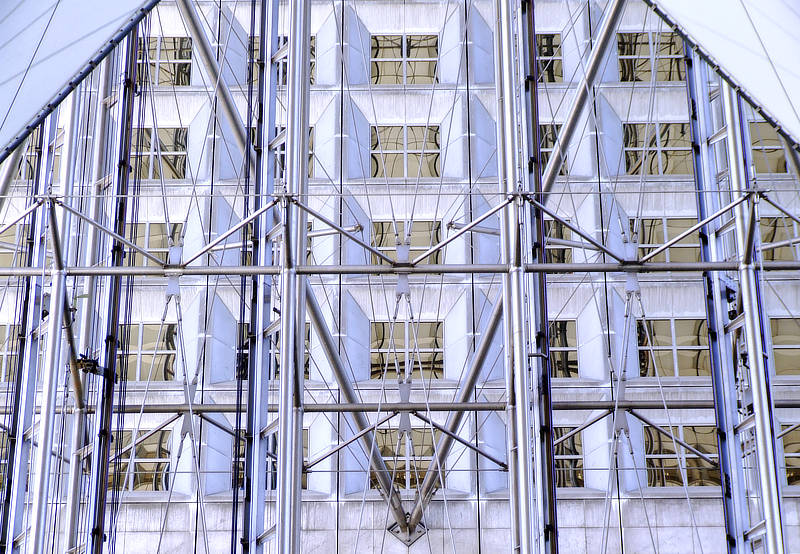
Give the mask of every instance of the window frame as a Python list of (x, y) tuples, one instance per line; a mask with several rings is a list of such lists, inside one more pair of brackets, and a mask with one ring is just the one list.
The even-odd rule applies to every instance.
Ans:
[[(386, 34), (375, 33), (370, 35), (370, 49), (369, 60), (370, 72), (369, 81), (371, 85), (382, 87), (387, 86), (429, 86), (439, 83), (439, 59), (441, 38), (439, 33), (393, 33)], [(399, 64), (403, 74), (394, 76), (400, 81), (388, 83), (379, 81), (381, 77), (380, 73), (376, 74), (375, 70), (382, 62), (386, 62)], [(409, 67), (413, 64), (433, 64), (433, 77), (421, 75), (422, 82), (412, 82), (418, 78), (415, 73), (409, 76)], [(399, 38), (401, 42), (399, 46), (385, 47), (375, 44), (379, 37), (384, 39)], [(427, 56), (411, 57), (411, 51), (417, 48), (421, 50), (435, 48), (436, 56)], [(380, 48), (400, 48), (400, 56), (376, 56), (376, 52), (380, 53)], [(435, 38), (435, 46), (428, 45), (415, 48), (410, 45), (410, 40), (431, 40)]]
[[(172, 445), (173, 433), (171, 429), (160, 429), (146, 439), (142, 440), (129, 450), (123, 453), (115, 460), (109, 464), (108, 486), (110, 490), (138, 493), (155, 493), (169, 491), (171, 483), (172, 451)], [(154, 479), (160, 480), (163, 488), (146, 489), (144, 490), (136, 488), (136, 476), (142, 474), (152, 474)], [(166, 455), (150, 457), (140, 456), (140, 448), (157, 436), (156, 449), (166, 449)], [(123, 444), (114, 448), (124, 449), (130, 447), (133, 442), (134, 429), (122, 429)], [(157, 468), (154, 472), (139, 472), (136, 467), (143, 464), (155, 464)], [(112, 431), (112, 446), (119, 440), (119, 431)], [(152, 432), (140, 429), (136, 431), (137, 437), (142, 437)], [(116, 464), (121, 464), (119, 473), (113, 469)], [(130, 471), (131, 463), (134, 469)], [(115, 478), (121, 476), (120, 481)], [(158, 466), (163, 466), (159, 470)], [(128, 440), (123, 439), (127, 436)]]
[[(374, 248), (393, 260), (397, 262), (398, 238), (406, 239), (405, 229), (406, 221), (372, 220), (370, 228), (370, 245)], [(415, 220), (411, 222), (411, 233), (408, 237), (409, 241), (408, 255), (409, 261), (420, 255), (435, 245), (440, 243), (442, 239), (442, 222), (438, 220)], [(442, 248), (421, 261), (419, 265), (441, 264), (444, 254)], [(373, 265), (390, 265), (387, 261), (372, 252), (371, 261)], [(418, 236), (423, 239), (420, 245), (415, 245), (415, 234), (420, 225), (427, 225), (430, 229), (423, 229)], [(430, 237), (427, 245), (424, 240), (426, 236)], [(395, 224), (397, 228), (397, 238), (394, 229)], [(388, 240), (388, 244), (383, 241)]]
[[(646, 473), (647, 488), (657, 488), (680, 487), (684, 485), (681, 467), (686, 475), (686, 486), (697, 487), (720, 487), (720, 477), (719, 470), (677, 442), (666, 436), (650, 425), (643, 424), (642, 431), (643, 441), (644, 469)], [(716, 428), (714, 424), (673, 424), (671, 429), (668, 425), (659, 425), (664, 429), (714, 460), (718, 459), (716, 435)], [(693, 443), (686, 435), (687, 429), (692, 429), (696, 437), (698, 428), (710, 431), (713, 439), (712, 446), (704, 451), (702, 443), (698, 442)], [(665, 452), (649, 452), (648, 448), (653, 446), (652, 438), (658, 438), (659, 444), (666, 445), (669, 450)], [(698, 471), (708, 472), (709, 476), (704, 479), (693, 478), (693, 474)], [(675, 471), (679, 480), (669, 479), (666, 474), (670, 471)], [(664, 461), (674, 460), (675, 466), (665, 466)], [(648, 428), (653, 431), (649, 434), (652, 440), (648, 441)], [(660, 478), (656, 472), (661, 472)], [(677, 452), (672, 451), (677, 447)]]
[[(564, 82), (563, 60), (563, 43), (561, 33), (536, 33), (535, 37), (537, 52), (537, 61), (538, 81), (541, 83), (560, 83)], [(550, 40), (551, 44), (545, 44), (546, 39)]]
[[(776, 376), (800, 376), (800, 363), (793, 365), (795, 371), (779, 369), (778, 365), (782, 357), (789, 355), (800, 359), (800, 318), (788, 316), (771, 316), (769, 319), (772, 353), (772, 361), (773, 371)], [(778, 328), (779, 322), (784, 322), (795, 331), (787, 336), (790, 338), (795, 338), (794, 342), (784, 341), (783, 335), (778, 332)]]
[[(620, 82), (632, 82), (649, 83), (653, 77), (648, 76), (647, 79), (640, 79), (638, 73), (644, 69), (639, 65), (643, 63), (650, 74), (655, 70), (655, 83), (686, 82), (686, 69), (684, 65), (683, 40), (677, 33), (669, 31), (645, 31), (625, 32), (617, 32), (617, 43), (618, 73)], [(624, 43), (622, 38), (629, 35), (647, 36), (647, 54), (638, 53), (639, 46), (644, 42)], [(659, 62), (667, 60), (669, 66), (669, 75), (674, 68), (678, 78), (661, 79), (658, 74), (662, 71)], [(661, 41), (665, 34), (676, 41), (676, 53), (661, 53), (664, 44), (669, 44)], [(630, 78), (625, 74), (630, 70)]]
[[(398, 378), (404, 381), (410, 377), (412, 380), (421, 379), (427, 381), (444, 379), (444, 320), (426, 320), (407, 321), (376, 320), (370, 321), (370, 338), (369, 342), (370, 370), (369, 379), (373, 380)], [(423, 356), (433, 354), (430, 369), (422, 363)], [(421, 336), (420, 329), (424, 324), (424, 329), (433, 328), (434, 334)], [(402, 345), (397, 344), (398, 337), (397, 324), (402, 325)], [(377, 325), (385, 329), (382, 333), (383, 339), (379, 339), (376, 331)], [(433, 341), (434, 346), (420, 346), (420, 342), (426, 345), (428, 341)], [(380, 346), (376, 341), (386, 342), (386, 346)], [(386, 358), (379, 365), (375, 359)], [(407, 337), (409, 346), (405, 346)], [(397, 371), (403, 372), (399, 377)]]
[[(551, 369), (553, 378), (579, 378), (579, 372), (578, 348), (577, 337), (577, 318), (562, 318), (560, 319), (549, 319), (548, 339), (550, 343), (548, 349), (550, 359)], [(556, 362), (564, 361), (553, 358), (564, 356), (562, 355), (567, 354), (567, 364), (572, 365), (574, 356), (574, 374), (563, 374), (564, 372), (558, 369), (562, 364)], [(568, 343), (570, 336), (570, 323), (572, 328), (572, 332), (575, 340), (573, 344), (558, 345), (553, 343), (556, 337), (562, 337), (566, 335)], [(566, 324), (567, 328), (565, 333), (554, 333), (555, 326), (560, 324)]]
[[(147, 85), (154, 87), (187, 87), (192, 85), (193, 45), (193, 39), (189, 36), (160, 36), (140, 37), (137, 52), (137, 83), (140, 87), (147, 80)], [(175, 48), (174, 59), (163, 53), (173, 51), (164, 47), (165, 41), (174, 41), (180, 45)], [(171, 66), (167, 74), (172, 78), (168, 81), (161, 82), (162, 68)], [(146, 50), (143, 43), (147, 39), (151, 44), (155, 43), (155, 56), (151, 55), (153, 48), (149, 44)], [(182, 80), (179, 76), (187, 76), (187, 82), (176, 82)], [(188, 50), (189, 57), (178, 57), (181, 53), (185, 54)], [(145, 67), (149, 68), (147, 72), (141, 71)], [(179, 66), (188, 66), (179, 71)]]
[[(623, 127), (623, 149), (624, 175), (641, 177), (643, 170), (646, 177), (659, 176), (693, 176), (692, 149), (690, 127), (690, 122), (679, 121), (637, 122), (631, 121), (622, 123)], [(670, 156), (676, 156), (682, 153), (685, 159), (687, 172), (675, 172), (668, 169)], [(673, 145), (668, 145), (670, 130), (678, 126), (678, 137), (684, 137), (685, 144)], [(643, 137), (638, 140), (639, 132), (635, 130), (638, 126), (643, 128)], [(632, 139), (637, 143), (633, 146), (628, 143)], [(653, 161), (655, 161), (657, 171), (653, 171)], [(681, 158), (676, 158), (679, 167)]]
[[(173, 381), (177, 378), (178, 366), (177, 356), (178, 346), (177, 332), (179, 332), (177, 322), (165, 321), (162, 326), (161, 322), (152, 322), (141, 321), (127, 324), (120, 323), (119, 340), (121, 348), (124, 340), (128, 342), (127, 350), (124, 355), (126, 365), (122, 367), (123, 349), (120, 348), (117, 361), (117, 371), (118, 375), (124, 368), (126, 375), (126, 382), (131, 383), (164, 383)], [(142, 378), (143, 371), (155, 373), (162, 371), (154, 362), (146, 369), (143, 361), (145, 357), (150, 356), (155, 360), (160, 356), (171, 356), (172, 356), (172, 374), (170, 378), (164, 367), (164, 379), (148, 378)], [(145, 332), (146, 327), (154, 332), (155, 348), (143, 349)], [(168, 344), (170, 328), (174, 342), (174, 348), (160, 348), (160, 346)], [(136, 367), (133, 368), (135, 379), (131, 379), (131, 372), (130, 361), (134, 356), (136, 360)], [(136, 327), (136, 344), (131, 344), (131, 336), (130, 331)], [(161, 335), (158, 334), (161, 327)]]
[[(400, 433), (398, 427), (380, 426), (375, 429), (375, 441), (390, 475), (394, 477), (393, 482), (400, 490), (417, 490), (422, 484), (428, 471), (436, 464), (436, 457), (435, 446), (442, 435), (441, 431), (428, 425), (411, 426), (411, 439), (408, 433), (404, 433), (402, 441), (398, 439)], [(370, 469), (371, 483), (371, 488), (378, 488), (374, 472)], [(441, 482), (438, 478), (433, 486), (437, 489), (441, 487)], [(423, 439), (419, 442), (414, 439), (415, 435)], [(425, 442), (429, 437), (433, 441), (429, 444)], [(392, 441), (385, 441), (386, 437), (390, 437)], [(422, 454), (416, 449), (422, 449)], [(395, 452), (396, 449), (404, 453)], [(442, 463), (442, 470), (446, 465)], [(387, 446), (392, 446), (390, 451)], [(429, 453), (424, 451), (429, 448)]]
[[(442, 152), (441, 137), (441, 130), (439, 125), (418, 125), (414, 124), (394, 125), (388, 125), (370, 124), (370, 178), (391, 180), (402, 179), (423, 180), (442, 179), (441, 156)], [(402, 141), (401, 148), (387, 148), (385, 143), (392, 147), (392, 139), (381, 139), (381, 130), (401, 129)], [(403, 171), (401, 176), (391, 175), (387, 167), (387, 155), (394, 157), (398, 155), (402, 155), (402, 167)], [(421, 140), (422, 147), (410, 148), (409, 129), (424, 129)], [(427, 175), (423, 168), (427, 165), (422, 161), (432, 156), (433, 162), (431, 174)], [(412, 172), (410, 161), (416, 155), (419, 160), (417, 172)], [(432, 143), (436, 148), (427, 146)], [(434, 140), (430, 139), (432, 133)]]
[[(639, 378), (656, 378), (652, 351), (658, 362), (658, 376), (662, 378), (689, 378), (700, 377), (706, 379), (710, 378), (711, 372), (710, 352), (708, 343), (707, 320), (703, 317), (698, 318), (659, 316), (655, 317), (651, 316), (644, 319), (640, 317), (636, 317), (637, 348), (639, 355)], [(681, 374), (681, 354), (691, 353), (694, 355), (704, 357), (708, 372), (700, 375), (692, 374)], [(699, 323), (698, 332), (698, 339), (699, 345), (678, 344), (677, 321)], [(654, 332), (654, 324), (658, 323), (663, 328), (663, 322), (668, 322), (670, 334), (668, 341)], [(658, 353), (669, 353), (672, 373), (666, 373), (663, 363), (664, 357)], [(648, 344), (643, 321), (648, 324), (652, 345)], [(699, 366), (695, 372), (701, 371)]]
[[(637, 257), (640, 259), (679, 235), (684, 231), (697, 223), (697, 219), (690, 217), (673, 217), (654, 215), (630, 220), (630, 226), (631, 234), (637, 247)], [(671, 261), (675, 262), (700, 261), (701, 254), (699, 229), (652, 258), (648, 261), (655, 262), (664, 262)], [(661, 229), (660, 242), (643, 242), (648, 231), (645, 222), (657, 222), (655, 229)], [(694, 251), (693, 259), (687, 260), (674, 259), (674, 257), (684, 255), (679, 251), (690, 251)], [(685, 226), (681, 227), (673, 234), (671, 231), (677, 222), (684, 222)], [(654, 233), (654, 228), (650, 227), (649, 232)], [(687, 242), (693, 240), (695, 242)]]
[[(583, 453), (582, 430), (559, 443), (554, 445), (553, 451), (554, 463), (554, 474), (557, 487), (564, 488), (585, 487), (585, 471)], [(577, 429), (577, 426), (561, 426), (553, 426), (553, 437), (554, 441)]]
[[(131, 157), (132, 174), (136, 180), (160, 180), (169, 181), (186, 180), (189, 173), (188, 154), (188, 127), (178, 127), (152, 126), (134, 127), (132, 131), (131, 150), (130, 159)], [(174, 138), (182, 137), (186, 144), (182, 144), (177, 140), (166, 149), (162, 148), (163, 141), (159, 132), (174, 132)], [(182, 159), (182, 164), (166, 164), (168, 168), (172, 165), (177, 176), (165, 176), (163, 170), (165, 166), (164, 161), (165, 157), (175, 158), (175, 162)], [(159, 141), (154, 141), (152, 137), (158, 137)], [(146, 168), (146, 175), (142, 172)]]

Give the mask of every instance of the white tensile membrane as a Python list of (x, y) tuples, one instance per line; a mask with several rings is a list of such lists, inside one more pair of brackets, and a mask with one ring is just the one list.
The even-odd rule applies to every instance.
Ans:
[(51, 102), (126, 23), (145, 2), (140, 0), (7, 0), (0, 4), (0, 105), (0, 157), (6, 148), (47, 104)]
[(757, 105), (791, 137), (795, 143), (800, 144), (800, 31), (800, 3), (795, 0), (646, 0), (665, 14), (670, 23), (675, 25), (714, 63)]

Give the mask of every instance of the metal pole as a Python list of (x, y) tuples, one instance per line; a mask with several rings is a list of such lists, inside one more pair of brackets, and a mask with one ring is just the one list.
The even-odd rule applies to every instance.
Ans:
[[(512, 531), (512, 550), (521, 554), (532, 554), (536, 549), (533, 530), (535, 513), (534, 506), (533, 463), (530, 381), (527, 354), (527, 328), (523, 308), (525, 301), (523, 285), (524, 276), (521, 235), (522, 227), (521, 212), (523, 205), (522, 196), (517, 196), (516, 201), (507, 205), (501, 213), (501, 259), (510, 269), (503, 275), (502, 302), (504, 309), (504, 341), (507, 397), (507, 443)], [(517, 126), (519, 122), (516, 93), (518, 81), (515, 54), (514, 2), (510, 0), (496, 0), (496, 50), (499, 57), (496, 70), (497, 96), (497, 146), (500, 192), (508, 194), (520, 192), (520, 175), (518, 167), (518, 138)]]
[(3, 208), (10, 195), (11, 185), (16, 176), (20, 162), (29, 142), (27, 138), (23, 143), (19, 145), (5, 161), (2, 168), (2, 172), (0, 172), (0, 214), (2, 214)]
[[(743, 203), (735, 207), (736, 242), (741, 260), (739, 268), (740, 292), (744, 317), (747, 358), (752, 396), (755, 431), (755, 449), (757, 453), (758, 472), (765, 522), (767, 553), (772, 554), (783, 554), (784, 547), (779, 485), (775, 454), (773, 419), (773, 410), (762, 338), (763, 322), (757, 295), (758, 282), (754, 262), (747, 262), (746, 241), (748, 214)], [(727, 82), (722, 82), (722, 98), (728, 136), (728, 161), (731, 192), (735, 199), (747, 194), (748, 184), (743, 149), (744, 143), (738, 96)]]
[(212, 47), (204, 30), (199, 16), (192, 0), (176, 0), (177, 6), (192, 37), (198, 53), (209, 75), (211, 81), (210, 85), (215, 88), (224, 115), (233, 130), (235, 139), (243, 154), (247, 149), (251, 149), (250, 158), (250, 164), (251, 174), (255, 174), (256, 168), (256, 156), (253, 150), (247, 131), (241, 118), (230, 90), (222, 77), (220, 67), (217, 61)]
[[(49, 497), (50, 473), (56, 398), (61, 362), (61, 336), (66, 286), (66, 276), (62, 270), (55, 273), (51, 287), (47, 341), (43, 366), (41, 411), (38, 429), (38, 445), (34, 473), (35, 478), (32, 490), (31, 528), (30, 535), (31, 541), (30, 552), (37, 554), (44, 551), (46, 515)], [(49, 219), (53, 250), (59, 249), (58, 228), (53, 205), (49, 203)]]
[[(104, 100), (108, 96), (110, 88), (110, 58), (106, 58), (100, 70), (98, 91), (96, 99), (96, 113), (93, 132), (91, 181), (87, 188), (93, 191), (90, 207), (89, 218), (95, 220), (100, 212), (100, 197), (102, 190), (99, 184), (105, 171), (105, 158), (104, 154), (109, 111)], [(75, 410), (72, 426), (69, 475), (67, 482), (67, 492), (65, 532), (65, 550), (69, 551), (75, 548), (77, 541), (77, 532), (80, 501), (81, 456), (80, 452), (84, 444), (86, 410), (85, 406)], [(80, 317), (78, 344), (81, 353), (88, 354), (90, 346), (92, 323), (96, 301), (94, 290), (96, 277), (90, 276), (84, 281), (82, 295), (84, 301)], [(98, 231), (94, 226), (88, 226), (84, 249), (84, 265), (93, 266), (96, 262), (97, 239)]]
[[(484, 333), (476, 349), (470, 370), (463, 382), (456, 401), (458, 403), (468, 403), (473, 393), (485, 359), (488, 354), (497, 331), (503, 314), (502, 304), (499, 300), (493, 308)], [(415, 529), (421, 520), (425, 508), (435, 492), (437, 482), (440, 478), (440, 468), (444, 466), (447, 456), (454, 440), (445, 432), (439, 439), (435, 449), (436, 459), (431, 462), (430, 469), (426, 473), (422, 484), (417, 495), (417, 500), (409, 518), (408, 525), (411, 530)], [(444, 427), (451, 433), (457, 433), (463, 419), (464, 411), (458, 411), (450, 414)]]
[(586, 72), (578, 85), (567, 115), (543, 174), (541, 190), (545, 195), (550, 192), (564, 160), (566, 151), (578, 124), (579, 118), (589, 99), (590, 92), (603, 63), (606, 52), (615, 35), (615, 30), (624, 10), (625, 0), (612, 0), (607, 8), (608, 12), (599, 29), (596, 44), (592, 50), (586, 65)]
[[(322, 346), (345, 401), (355, 406), (365, 406), (358, 402), (359, 398), (346, 372), (344, 364), (339, 354), (336, 342), (333, 338), (324, 319), (323, 313), (309, 284), (307, 282), (306, 300), (309, 318), (321, 340)], [(368, 454), (371, 468), (374, 472), (382, 493), (389, 499), (389, 505), (395, 519), (402, 531), (407, 533), (410, 528), (407, 524), (404, 510), (398, 494), (394, 488), (390, 472), (387, 467), (371, 431), (362, 435), (361, 440), (365, 450)], [(362, 410), (352, 412), (352, 422), (358, 433), (368, 429), (370, 425)], [(374, 406), (374, 411), (395, 411), (378, 406)]]
[(305, 313), (303, 302), (305, 291), (295, 269), (295, 264), (305, 258), (306, 216), (290, 198), (291, 195), (304, 195), (307, 189), (309, 124), (309, 72), (310, 0), (296, 0), (290, 4), (286, 149), (286, 195), (281, 198), (283, 214), (283, 238), (281, 250), (280, 375), (279, 402), (277, 511), (278, 516), (277, 551), (281, 554), (293, 554), (300, 551), (300, 510), (301, 504), (303, 397), (303, 368)]

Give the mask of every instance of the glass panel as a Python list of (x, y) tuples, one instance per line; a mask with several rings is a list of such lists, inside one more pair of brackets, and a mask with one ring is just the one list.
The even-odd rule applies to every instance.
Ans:
[(551, 322), (549, 328), (549, 343), (551, 348), (577, 348), (576, 327), (576, 320), (557, 320)]
[(794, 348), (775, 348), (773, 351), (774, 364), (776, 374), (781, 375), (793, 375), (800, 374), (800, 349)]
[(796, 345), (800, 344), (800, 319), (792, 318), (770, 318), (770, 325), (773, 345)]
[(650, 52), (649, 41), (649, 37), (648, 33), (618, 33), (618, 54), (622, 56), (648, 56)]
[(659, 142), (663, 147), (674, 148), (691, 148), (691, 139), (689, 125), (688, 123), (661, 123), (659, 126)]
[(407, 58), (434, 58), (438, 57), (438, 35), (409, 35), (407, 38)]
[(388, 151), (402, 151), (404, 148), (403, 126), (373, 126), (371, 129), (371, 150), (375, 151), (379, 150)]
[[(662, 173), (668, 175), (678, 175), (691, 174), (693, 170), (691, 152), (687, 150), (686, 151), (670, 150), (664, 150), (661, 152), (662, 162)], [(652, 173), (656, 173), (654, 170)]]
[(400, 61), (373, 61), (371, 64), (371, 80), (372, 84), (391, 85), (402, 84), (403, 80), (403, 63)]
[(371, 38), (371, 58), (402, 58), (402, 35), (373, 35)]
[[(670, 324), (670, 320), (664, 320), (652, 319), (647, 321), (641, 320), (637, 320), (638, 342), (640, 347), (649, 345), (648, 334), (654, 346), (672, 346), (672, 337)], [(644, 327), (646, 322), (647, 328)]]
[(408, 126), (408, 150), (423, 151), (428, 152), (434, 150), (439, 150), (440, 146), (439, 134), (439, 130), (438, 126)]
[(684, 62), (682, 58), (658, 58), (656, 61), (656, 81), (668, 82), (683, 81), (685, 80), (684, 69)]
[(680, 376), (710, 376), (711, 373), (709, 351), (705, 350), (682, 350), (677, 350), (678, 372)]
[(157, 132), (159, 140), (159, 145), (162, 152), (186, 152), (188, 134), (188, 129), (184, 128), (159, 128)]
[(665, 32), (661, 33), (654, 33), (654, 40), (656, 47), (658, 56), (683, 56), (683, 45), (682, 38), (677, 33), (669, 32)]
[(414, 154), (410, 153), (408, 156), (408, 178), (414, 178), (418, 177), (425, 178), (440, 177), (440, 157), (439, 153), (431, 154)]
[(675, 319), (675, 326), (676, 346), (703, 346), (707, 345), (708, 336), (707, 333), (707, 325), (705, 319)]

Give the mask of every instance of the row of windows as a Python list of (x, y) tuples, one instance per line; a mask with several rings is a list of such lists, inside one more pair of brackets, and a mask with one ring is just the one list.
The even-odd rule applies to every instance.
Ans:
[[(441, 178), (441, 139), (439, 126), (429, 125), (387, 126), (374, 124), (370, 129), (370, 178)], [(692, 173), (692, 153), (689, 123), (654, 123), (623, 123), (623, 151), (626, 175), (688, 175)], [(188, 129), (161, 127), (156, 130), (151, 128), (134, 129), (132, 145), (132, 164), (135, 176), (140, 179), (183, 179), (187, 177), (187, 151)], [(751, 122), (751, 134), (753, 162), (757, 173), (785, 173), (787, 169), (785, 153), (776, 131), (769, 124), (762, 122)], [(540, 124), (540, 147), (542, 164), (546, 164), (555, 145), (561, 124)], [(313, 155), (314, 133), (311, 128), (309, 144), (309, 177), (313, 177)], [(277, 153), (278, 175), (282, 174), (284, 153), (282, 146)], [(568, 174), (566, 161), (559, 170), (562, 175)]]
[[(617, 44), (619, 80), (623, 82), (649, 82), (653, 79), (658, 82), (685, 81), (685, 72), (683, 60), (683, 42), (679, 35), (671, 32), (639, 32), (637, 33), (617, 33)], [(552, 33), (536, 34), (538, 70), (540, 82), (555, 83), (564, 81), (562, 38), (560, 34)]]
[[(113, 450), (118, 460), (110, 465), (108, 484), (111, 489), (134, 491), (161, 491), (169, 489), (172, 432), (168, 430), (152, 432), (142, 430), (136, 431), (137, 443), (132, 447), (133, 431), (113, 432)], [(645, 470), (646, 487), (720, 486), (719, 471), (715, 466), (684, 447), (654, 427), (643, 425), (642, 432)], [(401, 435), (396, 428), (377, 428), (375, 436), (376, 443), (397, 486), (402, 489), (415, 489), (421, 484), (435, 457), (435, 445), (442, 434), (427, 427), (417, 427)], [(558, 487), (584, 487), (586, 482), (582, 432), (575, 432), (575, 427), (554, 427), (554, 455), (556, 483)], [(718, 459), (715, 427), (708, 425), (674, 425), (661, 427), (712, 460)], [(800, 430), (796, 429), (785, 433), (782, 438), (787, 485), (800, 485)], [(267, 488), (274, 489), (277, 485), (277, 443), (273, 439), (267, 466)], [(243, 485), (245, 444), (242, 439), (234, 449), (232, 461), (232, 477), (238, 465), (239, 487)], [(308, 429), (303, 429), (303, 459), (308, 462), (309, 438)], [(307, 489), (307, 472), (303, 470), (302, 488)], [(372, 487), (377, 487), (373, 474)], [(789, 425), (784, 424), (783, 429), (788, 431)], [(5, 446), (5, 432), (1, 442)]]

